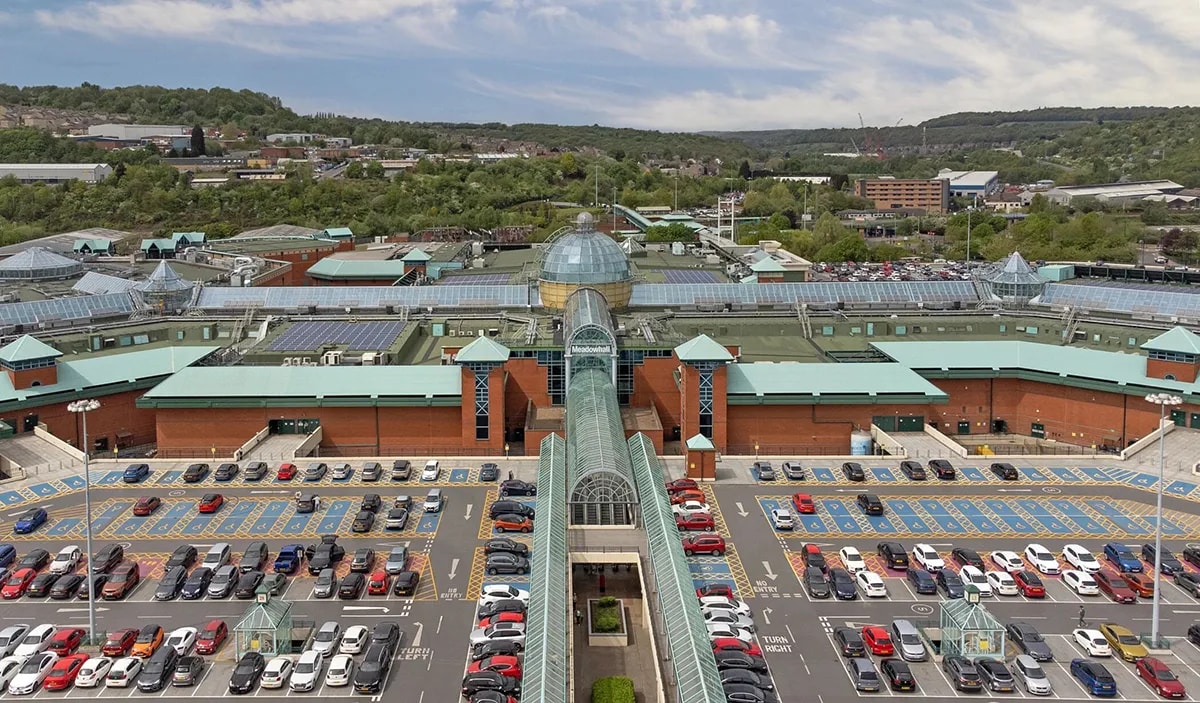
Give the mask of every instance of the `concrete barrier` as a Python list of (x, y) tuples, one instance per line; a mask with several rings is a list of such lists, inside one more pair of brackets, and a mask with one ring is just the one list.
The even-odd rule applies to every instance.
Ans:
[(1163, 418), (1161, 427), (1124, 449), (1120, 454), (1120, 458), (1124, 460), (1128, 459), (1142, 450), (1158, 442), (1160, 436), (1164, 436), (1172, 432), (1176, 427), (1174, 421), (1169, 418)]
[(265, 440), (270, 434), (269, 426), (263, 428), (254, 435), (245, 443), (234, 452), (234, 460), (239, 461), (248, 453)]
[(323, 437), (322, 429), (319, 425), (294, 451), (293, 458), (307, 457), (311, 455), (311, 452), (318, 447)]
[(908, 457), (907, 452), (903, 444), (897, 441), (877, 426), (872, 424), (870, 430), (873, 440), (881, 451), (886, 453), (891, 456), (903, 459)]
[(924, 422), (923, 429), (926, 434), (947, 448), (958, 457), (963, 458), (968, 457), (968, 450), (929, 424)]
[(34, 429), (35, 436), (53, 445), (60, 450), (77, 460), (82, 462), (84, 459), (84, 452), (80, 449), (68, 443), (57, 437), (48, 431), (45, 426), (39, 423)]

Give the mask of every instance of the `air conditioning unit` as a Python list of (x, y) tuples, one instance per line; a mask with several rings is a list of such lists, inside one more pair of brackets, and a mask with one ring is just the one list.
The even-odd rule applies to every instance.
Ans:
[(322, 357), (322, 365), (327, 366), (336, 366), (341, 364), (343, 352), (339, 350), (325, 352)]
[(458, 335), (457, 334), (457, 330), (453, 329), (449, 329), (449, 336), (453, 337)]
[(380, 364), (380, 355), (376, 352), (363, 352), (361, 359), (361, 363), (363, 366), (378, 365)]

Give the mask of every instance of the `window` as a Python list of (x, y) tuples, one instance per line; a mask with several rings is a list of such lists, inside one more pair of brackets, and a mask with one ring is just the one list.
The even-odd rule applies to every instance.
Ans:
[(1192, 364), (1196, 363), (1197, 359), (1196, 355), (1185, 353), (1154, 350), (1149, 350), (1148, 355), (1149, 359), (1154, 360), (1185, 363)]
[(185, 339), (185, 333), (183, 330), (179, 330), (176, 334), (176, 339), (181, 341)]
[(907, 325), (896, 325), (895, 332), (896, 336), (903, 336), (907, 335)]

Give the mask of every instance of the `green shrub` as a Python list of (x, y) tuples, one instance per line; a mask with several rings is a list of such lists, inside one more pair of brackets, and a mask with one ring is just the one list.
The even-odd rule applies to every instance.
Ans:
[(616, 606), (618, 601), (615, 597), (611, 596), (606, 596), (598, 599), (597, 603), (598, 607), (603, 608), (612, 608)]
[(633, 682), (630, 678), (613, 676), (599, 679), (593, 683), (591, 699), (592, 703), (635, 703), (635, 694)]
[(593, 617), (592, 621), (593, 631), (600, 633), (614, 633), (620, 631), (621, 624), (619, 616), (615, 610), (599, 610)]

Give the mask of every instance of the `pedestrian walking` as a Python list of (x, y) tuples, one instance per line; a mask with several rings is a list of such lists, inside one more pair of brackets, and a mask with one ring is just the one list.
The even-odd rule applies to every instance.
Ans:
[(1083, 605), (1079, 605), (1078, 622), (1080, 629), (1086, 626), (1085, 617), (1085, 608)]
[(508, 480), (510, 480), (510, 481), (514, 479), (514, 474), (512, 470), (508, 470)]
[(583, 616), (582, 612), (579, 608), (575, 608), (575, 623), (578, 625), (582, 623)]

